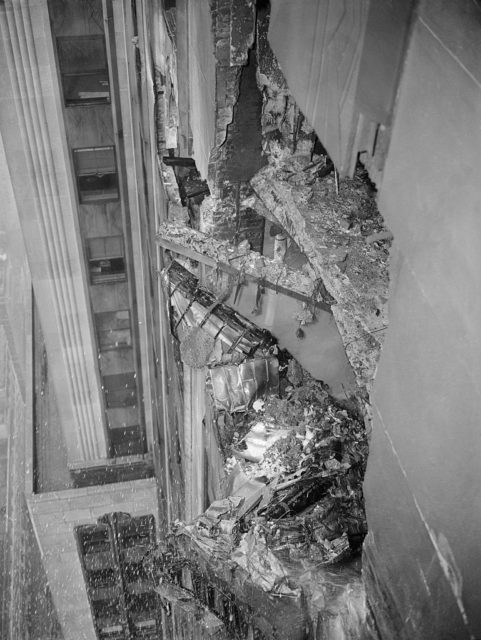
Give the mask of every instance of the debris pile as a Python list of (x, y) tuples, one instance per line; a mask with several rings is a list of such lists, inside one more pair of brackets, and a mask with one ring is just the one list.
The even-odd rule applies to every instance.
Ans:
[(250, 249), (244, 245), (234, 245), (230, 242), (217, 240), (207, 234), (178, 223), (164, 223), (159, 226), (157, 240), (162, 247), (203, 260), (205, 264), (217, 266), (220, 271), (229, 275), (233, 281), (239, 272), (243, 272), (243, 277), (246, 281), (250, 280), (257, 281), (264, 278), (265, 285), (282, 292), (289, 292), (298, 295), (301, 300), (319, 302), (315, 295), (313, 279), (307, 274), (300, 272)]
[[(345, 614), (340, 611), (349, 600), (345, 591), (356, 592), (362, 620), (362, 589), (359, 571), (352, 567), (366, 531), (362, 489), (368, 446), (361, 396), (344, 402), (333, 398), (325, 384), (311, 377), (289, 353), (279, 349), (270, 335), (219, 301), (214, 294), (199, 286), (198, 278), (174, 261), (164, 273), (171, 304), (171, 320), (174, 333), (180, 340), (182, 360), (187, 364), (207, 367), (213, 414), (228, 474), (223, 500), (214, 503), (192, 523), (177, 523), (172, 530), (172, 551), (161, 550), (156, 563), (164, 579), (177, 581), (188, 569), (190, 590), (228, 626), (233, 607), (241, 610), (244, 622), (262, 630), (265, 638), (306, 636), (306, 627), (320, 625), (327, 606), (340, 621)], [(287, 635), (281, 636), (275, 624), (281, 610), (286, 611), (286, 600), (296, 621), (295, 625), (284, 623)], [(214, 587), (223, 594), (218, 603), (207, 596)], [(350, 570), (337, 572), (337, 566), (346, 563)], [(195, 587), (204, 581), (207, 585), (204, 590)], [(334, 588), (331, 575), (336, 575)]]
[[(366, 532), (362, 490), (362, 483), (368, 451), (368, 442), (364, 421), (361, 415), (343, 406), (331, 397), (322, 383), (303, 372), (302, 382), (287, 387), (282, 398), (270, 396), (264, 401), (254, 403), (255, 409), (243, 417), (242, 423), (232, 420), (230, 429), (235, 428), (230, 441), (224, 432), (222, 439), (227, 453), (233, 453), (226, 460), (226, 468), (250, 480), (262, 478), (266, 484), (262, 505), (257, 508), (255, 525), (263, 528), (271, 548), (292, 560), (316, 558), (317, 564), (328, 563), (346, 556), (358, 548)], [(223, 424), (229, 424), (229, 420), (223, 417)]]
[[(271, 552), (256, 545), (249, 546), (249, 539), (241, 534), (239, 525), (243, 499), (230, 498), (213, 503), (205, 513), (190, 524), (176, 523), (173, 527), (167, 543), (161, 543), (144, 561), (145, 569), (159, 585), (181, 583), (194, 595), (200, 606), (204, 605), (224, 622), (230, 638), (240, 639), (254, 636), (268, 640), (300, 640), (306, 637), (306, 610), (300, 587), (285, 576), (281, 565)], [(248, 553), (243, 552), (245, 546)]]
[[(318, 563), (329, 563), (357, 549), (366, 531), (363, 506), (362, 483), (368, 451), (368, 442), (363, 416), (365, 408), (359, 398), (343, 403), (331, 397), (325, 384), (311, 377), (287, 352), (279, 350), (270, 334), (217, 301), (213, 294), (198, 286), (198, 279), (174, 261), (164, 275), (171, 296), (173, 333), (180, 336), (180, 350), (183, 361), (191, 366), (208, 366), (209, 387), (219, 438), (226, 460), (226, 469), (237, 475), (237, 491), (240, 475), (245, 482), (263, 478), (262, 499), (243, 526), (263, 527), (267, 540), (277, 551), (288, 550), (290, 559), (317, 557)], [(296, 544), (283, 545), (283, 541), (291, 541), (287, 531), (296, 531)], [(281, 528), (272, 527), (270, 523), (286, 519)], [(237, 495), (231, 486), (230, 495)]]
[[(250, 624), (266, 638), (311, 637), (328, 637), (334, 627), (346, 638), (358, 639), (365, 612), (358, 554), (367, 531), (362, 486), (368, 452), (367, 401), (387, 325), (388, 265), (392, 237), (375, 205), (375, 189), (360, 164), (353, 177), (340, 179), (335, 167), (294, 101), (267, 41), (268, 16), (263, 9), (258, 12), (256, 50), (249, 54), (253, 21), (230, 52), (223, 46), (228, 4), (232, 8), (231, 23), (235, 25), (234, 4), (221, 0), (212, 4), (217, 45), (216, 87), (223, 88), (216, 121), (216, 144), (209, 161), (210, 195), (197, 204), (188, 226), (170, 221), (160, 226), (157, 241), (164, 249), (180, 256), (163, 273), (171, 307), (172, 332), (179, 339), (181, 362), (192, 367), (206, 367), (211, 411), (228, 475), (223, 496), (193, 522), (174, 525), (171, 538), (176, 575), (168, 571), (163, 550), (158, 558), (163, 576), (179, 581), (230, 628)], [(253, 316), (258, 315), (265, 288), (281, 289), (304, 304), (293, 318), (299, 339), (305, 336), (303, 327), (315, 321), (317, 307), (332, 312), (359, 387), (357, 395), (345, 401), (333, 398), (324, 382), (313, 379), (290, 354), (279, 349), (272, 336), (225, 304), (249, 280), (258, 284)], [(247, 90), (239, 92), (240, 83), (253, 69), (238, 70), (240, 49), (255, 68), (258, 89), (262, 92), (262, 109), (255, 127), (243, 115)], [(253, 164), (242, 165), (244, 137), (261, 156)], [(227, 55), (235, 57), (236, 70), (220, 63)], [(297, 253), (291, 264), (286, 257), (292, 247)], [(247, 0), (239, 6), (251, 12), (252, 6)]]

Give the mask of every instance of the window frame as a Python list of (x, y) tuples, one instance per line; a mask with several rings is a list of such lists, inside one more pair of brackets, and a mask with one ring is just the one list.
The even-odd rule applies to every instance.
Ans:
[(108, 429), (110, 447), (114, 458), (126, 457), (145, 454), (145, 438), (141, 424), (135, 424), (122, 427), (116, 427)]
[[(99, 351), (102, 352), (118, 349), (123, 349), (132, 348), (133, 344), (131, 317), (130, 308), (123, 308), (111, 311), (107, 311), (94, 313), (94, 319)], [(121, 313), (127, 313), (128, 328), (105, 328), (98, 325), (104, 324), (101, 321), (105, 319), (110, 315), (113, 319), (113, 323), (117, 321), (121, 321), (121, 319), (115, 317), (115, 315)], [(129, 334), (129, 339), (128, 343), (124, 342), (107, 343), (106, 341), (101, 339), (102, 335), (109, 334), (114, 334), (118, 332), (125, 332), (128, 330)]]
[[(72, 150), (74, 167), (78, 194), (78, 199), (80, 204), (90, 204), (112, 202), (120, 200), (119, 179), (116, 152), (116, 147), (113, 145), (100, 145), (102, 146), (73, 148)], [(92, 165), (90, 170), (80, 167), (80, 157), (88, 152), (97, 153), (100, 157), (100, 153), (107, 150), (112, 150), (112, 164), (108, 166), (104, 167)], [(115, 187), (93, 190), (90, 194), (88, 190), (81, 186), (81, 179), (94, 176), (99, 178), (105, 176), (114, 176)], [(102, 168), (102, 174), (98, 171)], [(103, 190), (105, 193), (99, 193)]]
[[(107, 374), (102, 376), (103, 389), (104, 393), (106, 409), (124, 409), (130, 407), (138, 408), (139, 404), (139, 393), (136, 370), (113, 374)], [(126, 384), (121, 384), (117, 387), (108, 388), (111, 386), (107, 383), (113, 381), (116, 377), (121, 383), (122, 379)], [(133, 380), (133, 385), (129, 384)], [(122, 392), (124, 396), (122, 399)]]
[[(106, 44), (104, 34), (85, 34), (81, 35), (56, 36), (56, 42), (57, 56), (61, 81), (64, 104), (66, 108), (85, 106), (111, 104), (111, 87)], [(98, 67), (89, 69), (83, 69), (64, 71), (67, 64), (64, 43), (74, 41), (78, 43), (82, 42), (95, 41), (102, 41), (103, 57), (104, 64)], [(87, 78), (95, 76), (104, 76), (104, 79), (107, 83), (107, 88), (108, 96), (104, 96), (81, 98), (69, 98), (67, 88), (69, 78)]]
[[(118, 234), (116, 235), (95, 237), (86, 239), (86, 251), (88, 266), (90, 285), (106, 284), (110, 283), (125, 282), (127, 279), (127, 265), (125, 253), (124, 240), (122, 235)], [(120, 239), (121, 253), (117, 254), (113, 253), (111, 254), (106, 250), (102, 256), (93, 257), (91, 254), (91, 244), (95, 241), (99, 241), (104, 240), (105, 244), (110, 239)], [(115, 260), (123, 259), (123, 271), (116, 272), (96, 273), (93, 270), (93, 264)]]

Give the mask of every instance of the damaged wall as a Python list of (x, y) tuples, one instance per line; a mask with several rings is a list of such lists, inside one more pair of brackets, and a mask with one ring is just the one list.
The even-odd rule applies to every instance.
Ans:
[(327, 150), (341, 176), (354, 174), (358, 153), (363, 153), (363, 161), (369, 166), (372, 180), (377, 183), (380, 178), (389, 137), (393, 104), (414, 4), (412, 0), (304, 0), (300, 5), (286, 0), (272, 0), (269, 39), (297, 103)]
[[(380, 211), (395, 238), (391, 261), (390, 324), (375, 381), (373, 396), (373, 432), (365, 486), (369, 533), (364, 549), (364, 567), (368, 596), (379, 634), (385, 640), (430, 640), (481, 637), (481, 596), (478, 585), (481, 550), (478, 539), (481, 522), (479, 487), (481, 482), (479, 420), (481, 343), (479, 335), (480, 299), (478, 294), (480, 262), (479, 241), (481, 234), (479, 176), (481, 77), (479, 62), (480, 5), (470, 2), (448, 3), (442, 0), (420, 0), (405, 55), (393, 122), (392, 136), (382, 176), (378, 177)], [(294, 21), (270, 39), (296, 99), (301, 106), (305, 87), (296, 90), (283, 63), (288, 54), (285, 43), (292, 41)], [(276, 26), (275, 11), (289, 3), (273, 0), (271, 28)], [(331, 84), (320, 80), (317, 97), (329, 100), (324, 92)], [(306, 3), (323, 11), (333, 3), (326, 1)], [(315, 129), (336, 161), (336, 150)], [(323, 65), (334, 64), (336, 56), (321, 61)], [(313, 107), (322, 118), (321, 101)], [(317, 95), (307, 95), (312, 107)], [(298, 48), (307, 56), (305, 41)], [(366, 30), (379, 28), (367, 22)], [(376, 30), (367, 34), (371, 43)]]
[(196, 166), (203, 179), (209, 179), (211, 190), (214, 190), (220, 150), (225, 140), (228, 125), (232, 122), (234, 106), (238, 98), (240, 72), (243, 65), (247, 63), (248, 52), (254, 41), (255, 5), (248, 0), (189, 0), (187, 4), (188, 18), (190, 118), (193, 141), (193, 156), (196, 162)]
[[(291, 90), (304, 114), (315, 129), (318, 135), (341, 174), (346, 175), (352, 173), (355, 165), (355, 151), (353, 167), (353, 137), (357, 124), (358, 112), (355, 100), (358, 74), (368, 13), (369, 0), (325, 0), (321, 2), (310, 0), (299, 5), (288, 0), (273, 0), (272, 5), (269, 38)], [(288, 29), (290, 37), (285, 37)]]
[(179, 84), (189, 82), (190, 116), (190, 122), (193, 140), (193, 155), (198, 170), (203, 178), (207, 176), (210, 152), (214, 145), (215, 135), (216, 95), (215, 61), (214, 50), (214, 36), (206, 37), (206, 34), (212, 33), (212, 20), (209, 0), (199, 0), (195, 2), (188, 2), (188, 25), (189, 79), (179, 78)]

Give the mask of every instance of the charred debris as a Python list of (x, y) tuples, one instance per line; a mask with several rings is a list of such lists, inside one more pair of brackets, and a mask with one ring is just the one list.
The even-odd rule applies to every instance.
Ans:
[[(357, 638), (364, 614), (358, 555), (367, 529), (361, 488), (368, 454), (369, 418), (369, 393), (387, 325), (389, 251), (392, 237), (376, 207), (375, 188), (361, 164), (352, 177), (338, 175), (327, 153), (295, 103), (267, 41), (268, 13), (263, 5), (237, 21), (238, 65), (224, 69), (221, 47), (217, 47), (217, 95), (229, 96), (230, 104), (217, 109), (215, 143), (205, 181), (191, 162), (164, 151), (164, 171), (171, 176), (169, 217), (158, 229), (157, 242), (164, 249), (165, 267), (161, 278), (170, 310), (171, 330), (176, 342), (178, 367), (206, 368), (213, 426), (223, 456), (226, 478), (222, 497), (191, 523), (176, 522), (164, 543), (145, 560), (170, 615), (181, 605), (204, 631), (215, 628), (212, 637), (245, 637), (254, 632), (261, 638), (328, 637), (329, 625), (339, 624), (347, 637)], [(276, 337), (256, 324), (267, 290), (285, 293), (297, 301), (298, 311), (291, 324), (299, 341), (320, 309), (332, 313), (357, 384), (356, 392), (335, 398), (322, 380), (315, 380), (289, 352), (279, 347)], [(241, 313), (233, 308), (241, 288), (250, 282), (256, 287), (254, 307)], [(221, 42), (221, 1), (212, 3), (215, 42)]]

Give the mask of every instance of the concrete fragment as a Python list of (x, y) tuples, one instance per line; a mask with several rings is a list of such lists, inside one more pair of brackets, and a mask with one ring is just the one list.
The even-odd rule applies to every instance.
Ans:
[(267, 287), (271, 282), (280, 289), (285, 289), (299, 295), (302, 300), (310, 302), (314, 291), (314, 284), (312, 278), (308, 275), (261, 255), (257, 252), (249, 250), (242, 251), (227, 241), (219, 241), (201, 232), (180, 224), (164, 223), (159, 227), (157, 239), (159, 244), (174, 251), (182, 252), (190, 258), (200, 260), (212, 266), (220, 266), (221, 270), (225, 269), (229, 273), (229, 265), (234, 274), (242, 268), (246, 276), (257, 280), (264, 277)]
[[(379, 252), (371, 243), (367, 245), (362, 236), (349, 234), (342, 223), (343, 216), (351, 213), (352, 204), (347, 195), (343, 200), (342, 189), (332, 210), (321, 212), (303, 197), (303, 186), (293, 184), (285, 178), (294, 161), (287, 158), (283, 163), (266, 167), (259, 171), (251, 181), (251, 185), (257, 197), (276, 220), (289, 234), (307, 257), (316, 277), (321, 279), (328, 293), (336, 301), (332, 306), (332, 311), (340, 332), (348, 358), (355, 372), (359, 386), (369, 388), (374, 378), (386, 325), (386, 316), (383, 301), (387, 299), (389, 279), (384, 254), (380, 257)], [(387, 240), (393, 237), (387, 229), (373, 235), (378, 239)], [(324, 206), (327, 197), (318, 191), (317, 207)], [(335, 188), (327, 178), (322, 184), (327, 194)], [(353, 268), (346, 269), (347, 263), (353, 255)]]
[(189, 220), (188, 209), (180, 204), (174, 203), (170, 201), (168, 203), (168, 218), (170, 222), (185, 223)]

